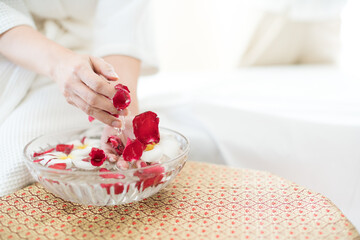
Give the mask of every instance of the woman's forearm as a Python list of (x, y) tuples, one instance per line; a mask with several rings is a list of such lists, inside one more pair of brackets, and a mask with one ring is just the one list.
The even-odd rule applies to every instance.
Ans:
[(43, 35), (31, 27), (26, 25), (22, 25), (13, 28), (0, 35), (0, 53), (13, 62), (37, 73), (51, 77), (53, 73), (54, 69), (61, 59), (65, 59), (73, 54), (71, 51), (60, 45), (48, 39)]
[(86, 55), (80, 55), (48, 39), (34, 29), (28, 26), (17, 26), (0, 35), (0, 53), (13, 62), (35, 72), (49, 77), (58, 83), (61, 91), (69, 103), (76, 106), (82, 110), (87, 114), (111, 126), (119, 128), (122, 124), (118, 119), (112, 116), (112, 114), (117, 114), (118, 110), (112, 104), (111, 99), (115, 93), (115, 86), (117, 82), (128, 86), (131, 92), (132, 102), (129, 108), (130, 114), (134, 115), (138, 114), (137, 87), (137, 81), (140, 70), (140, 61), (132, 57), (117, 55), (108, 56), (104, 58), (104, 61), (98, 58)]
[(107, 63), (111, 64), (114, 68), (119, 77), (118, 82), (125, 85), (129, 88), (132, 99), (132, 101), (128, 109), (131, 115), (137, 115), (139, 112), (138, 102), (137, 95), (137, 85), (138, 79), (140, 72), (140, 67), (141, 63), (140, 60), (136, 59), (132, 57), (120, 55), (111, 55), (103, 58)]

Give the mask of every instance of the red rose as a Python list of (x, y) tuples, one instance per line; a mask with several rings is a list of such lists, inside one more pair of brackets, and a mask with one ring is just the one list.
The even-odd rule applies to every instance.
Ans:
[(106, 160), (106, 156), (103, 150), (96, 148), (92, 148), (91, 153), (90, 151), (89, 155), (91, 158), (91, 164), (94, 166), (101, 166), (104, 162)]
[(158, 143), (160, 140), (160, 135), (158, 126), (159, 124), (159, 119), (156, 113), (149, 111), (138, 115), (133, 119), (133, 123), (134, 133), (137, 139), (146, 146), (148, 144)]

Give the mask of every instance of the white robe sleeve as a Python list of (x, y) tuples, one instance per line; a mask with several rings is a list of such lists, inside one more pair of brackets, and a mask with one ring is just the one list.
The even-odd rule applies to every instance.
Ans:
[(130, 56), (142, 60), (142, 73), (148, 74), (153, 73), (157, 70), (157, 63), (155, 55), (153, 39), (149, 11), (149, 0), (124, 0), (120, 1), (114, 0), (103, 0), (98, 2), (95, 18), (94, 31), (93, 54), (101, 57), (108, 55), (113, 55), (117, 54)]
[(35, 25), (33, 20), (26, 6), (22, 0), (0, 0), (0, 34), (1, 34), (12, 28), (16, 26), (23, 25), (29, 25), (35, 28)]

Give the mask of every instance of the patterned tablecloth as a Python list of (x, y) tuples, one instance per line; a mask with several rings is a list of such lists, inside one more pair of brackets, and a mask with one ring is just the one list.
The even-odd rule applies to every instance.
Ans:
[(240, 169), (233, 169), (228, 167), (194, 162), (188, 162), (182, 171), (168, 187), (154, 196), (143, 201), (125, 205), (106, 207), (83, 206), (64, 201), (48, 192), (38, 184), (34, 184), (0, 199), (0, 238), (5, 239), (186, 239), (360, 239), (358, 232), (337, 207), (322, 195), (304, 188), (296, 184), (266, 172)]

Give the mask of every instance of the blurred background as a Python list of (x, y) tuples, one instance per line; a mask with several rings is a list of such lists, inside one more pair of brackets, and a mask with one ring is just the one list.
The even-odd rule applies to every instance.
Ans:
[(257, 169), (271, 172), (322, 193), (333, 201), (359, 229), (360, 221), (360, 69), (358, 58), (360, 51), (360, 0), (259, 0), (253, 1), (221, 0), (154, 0), (151, 4), (152, 29), (159, 67), (157, 74), (142, 77), (139, 84), (139, 96), (142, 110), (153, 110), (160, 115), (161, 125), (176, 129), (188, 137), (191, 143), (190, 160), (224, 164), (236, 167)]
[(157, 0), (152, 2), (152, 13), (156, 42), (157, 53), (159, 61), (160, 70), (165, 72), (233, 69), (246, 66), (281, 64), (339, 63), (340, 58), (347, 65), (353, 65), (359, 52), (359, 1), (353, 0), (319, 0), (315, 1), (307, 0), (300, 1), (280, 0), (265, 1), (263, 0), (247, 1), (229, 0), (225, 2), (218, 0), (192, 0), (176, 1)]

